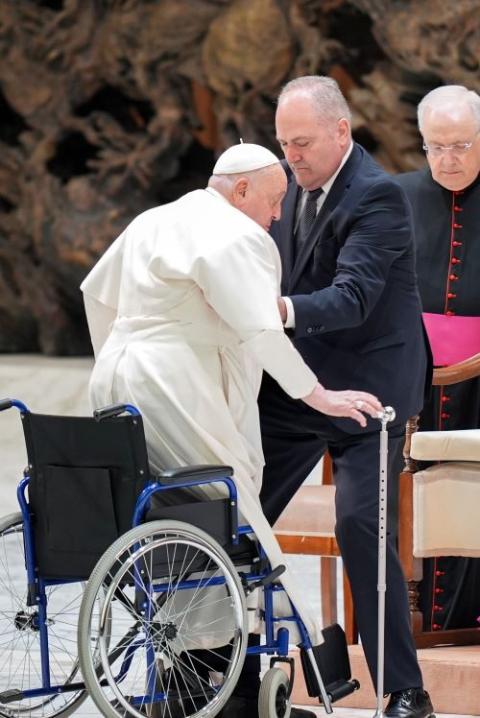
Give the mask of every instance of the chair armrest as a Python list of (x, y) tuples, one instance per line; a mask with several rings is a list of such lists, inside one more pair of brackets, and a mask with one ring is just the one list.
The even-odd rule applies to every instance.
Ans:
[(461, 362), (447, 367), (434, 368), (432, 383), (434, 386), (455, 384), (470, 379), (480, 376), (480, 354), (476, 354)]

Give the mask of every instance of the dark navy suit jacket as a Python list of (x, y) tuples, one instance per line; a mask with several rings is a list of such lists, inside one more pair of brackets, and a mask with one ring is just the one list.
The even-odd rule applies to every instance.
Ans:
[[(292, 297), (295, 313), (295, 328), (291, 333), (294, 343), (323, 385), (330, 389), (361, 389), (376, 394), (382, 402), (395, 408), (398, 420), (403, 421), (421, 410), (425, 392), (430, 385), (429, 347), (426, 342), (416, 281), (411, 211), (403, 191), (392, 177), (385, 173), (361, 146), (355, 145), (352, 153), (336, 179), (319, 212), (301, 252), (294, 263), (292, 248), (297, 196), (300, 190), (292, 173), (287, 166), (288, 188), (283, 204), (281, 220), (272, 224), (271, 233), (279, 247), (283, 268), (282, 294)], [(336, 425), (352, 434), (363, 430), (352, 420), (332, 419)]]

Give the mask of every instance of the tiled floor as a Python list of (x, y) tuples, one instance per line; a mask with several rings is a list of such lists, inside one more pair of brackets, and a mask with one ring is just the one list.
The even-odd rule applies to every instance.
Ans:
[[(332, 714), (333, 718), (373, 718), (375, 711), (373, 710), (363, 710), (344, 708), (335, 708), (335, 706)], [(74, 714), (76, 718), (90, 718), (99, 717), (100, 715), (91, 701), (88, 701)], [(314, 712), (316, 716), (323, 717), (327, 715), (322, 707), (314, 708), (308, 705), (307, 710)], [(450, 714), (440, 714), (436, 713), (436, 718), (479, 718), (477, 717), (462, 716)]]
[[(336, 718), (373, 718), (375, 711), (349, 709), (343, 708), (338, 708), (334, 710), (333, 715)], [(438, 714), (437, 712), (436, 717), (439, 718), (470, 718), (466, 716), (460, 716), (449, 714)], [(321, 709), (315, 709), (316, 716), (326, 716), (325, 712)]]
[[(9, 396), (23, 400), (34, 410), (39, 411), (65, 413), (88, 413), (88, 406), (85, 387), (91, 364), (88, 359), (67, 359), (59, 360), (42, 358), (4, 356), (0, 356), (0, 397)], [(20, 421), (12, 412), (0, 415), (0, 460), (2, 467), (0, 482), (0, 507), (3, 515), (16, 510), (15, 488), (25, 462), (25, 454), (21, 432)], [(292, 557), (292, 563), (299, 580), (308, 592), (313, 610), (319, 611), (319, 590), (318, 561), (307, 557)], [(359, 710), (336, 708), (333, 715), (337, 718), (370, 718), (374, 715), (374, 710)], [(92, 718), (100, 715), (93, 703), (89, 700), (84, 703), (75, 714), (79, 718)], [(326, 715), (322, 707), (313, 709), (317, 716)], [(443, 718), (463, 718), (460, 716), (444, 715)], [(436, 718), (442, 718), (438, 713)]]

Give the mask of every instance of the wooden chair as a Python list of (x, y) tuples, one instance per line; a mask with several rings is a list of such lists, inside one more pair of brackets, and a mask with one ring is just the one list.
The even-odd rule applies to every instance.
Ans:
[[(322, 484), (302, 486), (274, 526), (275, 533), (283, 550), (287, 553), (319, 556), (321, 572), (322, 619), (325, 626), (337, 620), (336, 562), (340, 554), (334, 533), (335, 514), (334, 495), (330, 457), (325, 455)], [(418, 415), (407, 422), (406, 440), (404, 450), (405, 468), (400, 476), (399, 489), (399, 552), (407, 582), (413, 633), (417, 647), (422, 648), (448, 644), (465, 645), (480, 643), (480, 628), (456, 629), (441, 631), (423, 631), (423, 615), (419, 608), (419, 597), (418, 584), (422, 577), (422, 557), (414, 555), (414, 532), (419, 517), (415, 515), (415, 507), (418, 503), (415, 499), (414, 478), (417, 468), (415, 457), (415, 443), (426, 434), (453, 434), (457, 432), (421, 432), (414, 439), (418, 426)], [(435, 369), (432, 384), (436, 386), (447, 386), (480, 376), (480, 354), (458, 364), (448, 367)], [(348, 580), (344, 573), (344, 611), (345, 629), (348, 643), (358, 643), (358, 633), (354, 616), (352, 596)], [(417, 458), (427, 458), (418, 454)], [(469, 460), (471, 454), (464, 457)]]
[[(423, 631), (423, 617), (419, 609), (418, 584), (422, 577), (422, 559), (429, 556), (448, 555), (480, 556), (480, 533), (478, 518), (480, 510), (480, 430), (455, 431), (417, 432), (419, 417), (415, 417), (407, 423), (407, 438), (405, 448), (405, 469), (400, 478), (399, 551), (407, 581), (413, 630), (417, 647), (424, 648), (440, 645), (466, 645), (480, 643), (480, 628), (454, 629)], [(480, 376), (480, 353), (468, 359), (448, 367), (435, 369), (433, 380), (435, 386), (451, 385)], [(439, 462), (425, 470), (417, 472), (416, 459)], [(444, 507), (448, 500), (448, 511), (459, 519), (450, 523)], [(468, 507), (474, 508), (476, 516), (468, 523)], [(435, 525), (443, 511), (444, 517), (440, 525)], [(452, 462), (445, 468), (444, 461)]]
[[(317, 485), (306, 485), (301, 487), (279, 518), (274, 527), (275, 534), (283, 551), (288, 554), (320, 556), (320, 567), (322, 622), (324, 626), (338, 621), (337, 572), (337, 562), (340, 556), (340, 551), (336, 541), (334, 530), (335, 520), (335, 489), (333, 485), (331, 459), (327, 453), (323, 460), (322, 483)], [(351, 591), (347, 576), (343, 573), (344, 619), (346, 639), (349, 644), (358, 642), (358, 633), (355, 621)]]

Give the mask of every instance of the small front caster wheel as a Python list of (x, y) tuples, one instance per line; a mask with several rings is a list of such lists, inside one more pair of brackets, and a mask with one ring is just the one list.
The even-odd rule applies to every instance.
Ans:
[(258, 702), (259, 718), (289, 718), (291, 710), (291, 703), (289, 697), (289, 679), (285, 672), (279, 668), (272, 667), (266, 672), (261, 682)]

